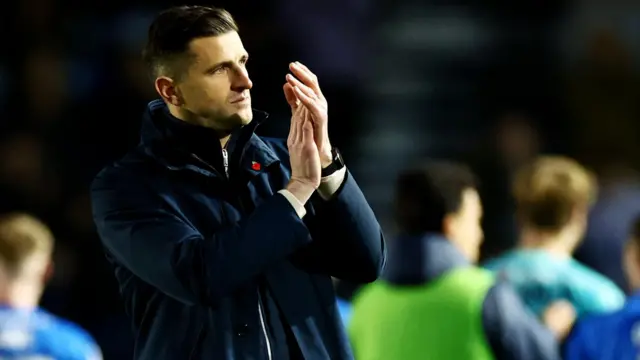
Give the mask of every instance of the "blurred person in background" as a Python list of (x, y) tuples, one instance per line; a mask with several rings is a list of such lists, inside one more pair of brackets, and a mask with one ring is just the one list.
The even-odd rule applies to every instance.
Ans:
[(36, 359), (87, 360), (98, 360), (102, 359), (100, 350), (90, 335), (75, 324), (56, 317), (37, 306), (46, 284), (52, 273), (53, 266), (51, 257), (54, 245), (54, 239), (48, 227), (30, 215), (19, 213), (0, 215), (0, 359)]
[(381, 230), (373, 212), (335, 147), (330, 144), (327, 128), (327, 104), (314, 74), (303, 64), (291, 62), (283, 94), (292, 111), (289, 139), (285, 141), (256, 136), (255, 130), (267, 116), (251, 108), (251, 82), (247, 68), (248, 54), (241, 40), (234, 18), (224, 9), (199, 6), (179, 6), (161, 12), (151, 25), (144, 53), (161, 100), (152, 101), (144, 115), (140, 146), (98, 174), (92, 185), (93, 218), (108, 257), (114, 267), (135, 333), (135, 359), (352, 359), (349, 344), (340, 322), (331, 276), (355, 282), (373, 282), (383, 269), (385, 249)]
[[(9, 136), (0, 140), (0, 199), (0, 210), (7, 211), (29, 209), (30, 213), (34, 213), (39, 217), (45, 217), (50, 214), (58, 203), (59, 195), (58, 187), (59, 181), (56, 175), (48, 165), (47, 148), (41, 139), (32, 133), (20, 132)], [(41, 186), (44, 182), (49, 186)]]
[[(597, 201), (590, 214), (589, 225), (584, 240), (576, 250), (574, 255), (576, 259), (611, 279), (621, 288), (628, 290), (621, 259), (627, 237), (634, 219), (640, 212), (640, 178), (637, 172), (640, 168), (640, 144), (637, 140), (640, 129), (640, 75), (638, 69), (638, 45), (634, 38), (638, 35), (637, 2), (618, 2), (614, 5), (592, 1), (582, 1), (578, 6), (582, 14), (566, 25), (577, 26), (568, 40), (566, 49), (574, 49), (567, 64), (567, 93), (568, 118), (574, 134), (568, 140), (573, 144), (575, 156), (597, 172), (600, 188)], [(632, 31), (619, 31), (633, 24)]]
[(624, 301), (624, 294), (612, 281), (573, 259), (572, 254), (581, 241), (586, 229), (589, 209), (595, 197), (596, 189), (595, 179), (590, 172), (574, 160), (565, 157), (543, 156), (520, 169), (513, 182), (513, 189), (518, 218), (521, 228), (518, 248), (488, 262), (485, 266), (512, 284), (530, 310), (539, 316), (549, 304), (558, 300), (565, 300), (571, 302), (580, 316), (587, 314), (610, 311), (620, 307)]
[(624, 251), (624, 270), (633, 293), (627, 300), (623, 308), (611, 313), (589, 316), (578, 321), (568, 338), (564, 348), (566, 360), (637, 360), (640, 355), (640, 217), (638, 217), (629, 235)]
[(515, 245), (514, 239), (517, 238), (517, 222), (515, 218), (513, 199), (509, 190), (510, 184), (518, 169), (523, 165), (528, 163), (537, 156), (544, 144), (534, 118), (522, 111), (507, 111), (499, 117), (489, 136), (485, 137), (487, 141), (482, 143), (481, 147), (472, 152), (471, 164), (474, 172), (478, 177), (482, 184), (479, 190), (484, 209), (483, 226), (487, 241), (483, 242), (481, 249), (481, 260), (496, 256)]
[(348, 331), (356, 358), (360, 360), (465, 359), (510, 359), (527, 360), (560, 359), (556, 337), (561, 338), (567, 333), (573, 322), (573, 309), (565, 304), (553, 304), (544, 316), (552, 332), (527, 311), (515, 292), (507, 284), (497, 283), (490, 272), (475, 266), (483, 236), (481, 227), (482, 207), (478, 194), (474, 175), (465, 166), (447, 162), (432, 162), (403, 172), (396, 181), (395, 210), (401, 235), (389, 244), (387, 265), (380, 281), (365, 287), (355, 296)]
[(640, 173), (620, 156), (616, 156), (611, 158), (607, 166), (598, 171), (598, 178), (599, 188), (597, 200), (590, 212), (588, 227), (584, 239), (574, 254), (575, 259), (604, 275), (613, 281), (627, 293), (631, 290), (625, 275), (623, 267), (623, 254), (627, 238), (636, 217), (640, 216)]

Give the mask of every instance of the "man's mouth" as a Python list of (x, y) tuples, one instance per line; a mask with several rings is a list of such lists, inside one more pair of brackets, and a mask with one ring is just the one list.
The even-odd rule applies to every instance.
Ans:
[(241, 97), (240, 97), (233, 99), (230, 103), (234, 104), (237, 103), (245, 102), (245, 101), (250, 99), (250, 97), (248, 96), (243, 96)]

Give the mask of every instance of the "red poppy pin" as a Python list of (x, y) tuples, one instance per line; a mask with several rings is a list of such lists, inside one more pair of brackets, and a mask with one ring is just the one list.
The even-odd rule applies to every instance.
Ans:
[(252, 170), (256, 171), (260, 171), (261, 167), (261, 164), (255, 161), (252, 161), (252, 162), (251, 166)]

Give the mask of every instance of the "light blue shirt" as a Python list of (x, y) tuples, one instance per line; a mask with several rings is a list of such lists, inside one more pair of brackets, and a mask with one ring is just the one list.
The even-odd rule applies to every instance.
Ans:
[(0, 306), (0, 360), (10, 360), (101, 360), (102, 356), (99, 348), (91, 336), (84, 330), (75, 324), (59, 318), (41, 309), (17, 309), (5, 306)]
[(485, 267), (495, 273), (498, 279), (505, 280), (511, 284), (522, 299), (526, 306), (536, 315), (541, 315), (544, 310), (551, 302), (563, 299), (571, 302), (576, 309), (578, 317), (590, 314), (606, 312), (616, 310), (623, 306), (625, 298), (623, 293), (613, 282), (569, 257), (563, 258), (544, 251), (534, 250), (515, 250), (487, 263)]

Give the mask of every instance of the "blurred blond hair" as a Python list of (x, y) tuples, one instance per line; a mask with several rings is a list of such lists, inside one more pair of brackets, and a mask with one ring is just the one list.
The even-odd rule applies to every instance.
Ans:
[[(0, 216), (0, 262), (9, 275), (18, 276), (27, 268), (31, 268), (34, 260), (38, 260), (36, 266), (42, 268), (51, 256), (53, 251), (54, 243), (54, 238), (49, 228), (42, 222), (38, 219), (26, 213), (11, 213)], [(41, 259), (48, 259), (44, 261), (38, 261)]]
[(576, 161), (568, 157), (556, 156), (542, 156), (520, 169), (516, 175), (513, 185), (513, 194), (516, 201), (518, 217), (524, 225), (548, 232), (557, 232), (563, 229), (571, 220), (576, 210), (583, 211), (585, 215), (595, 199), (597, 188), (595, 176), (588, 170)]

